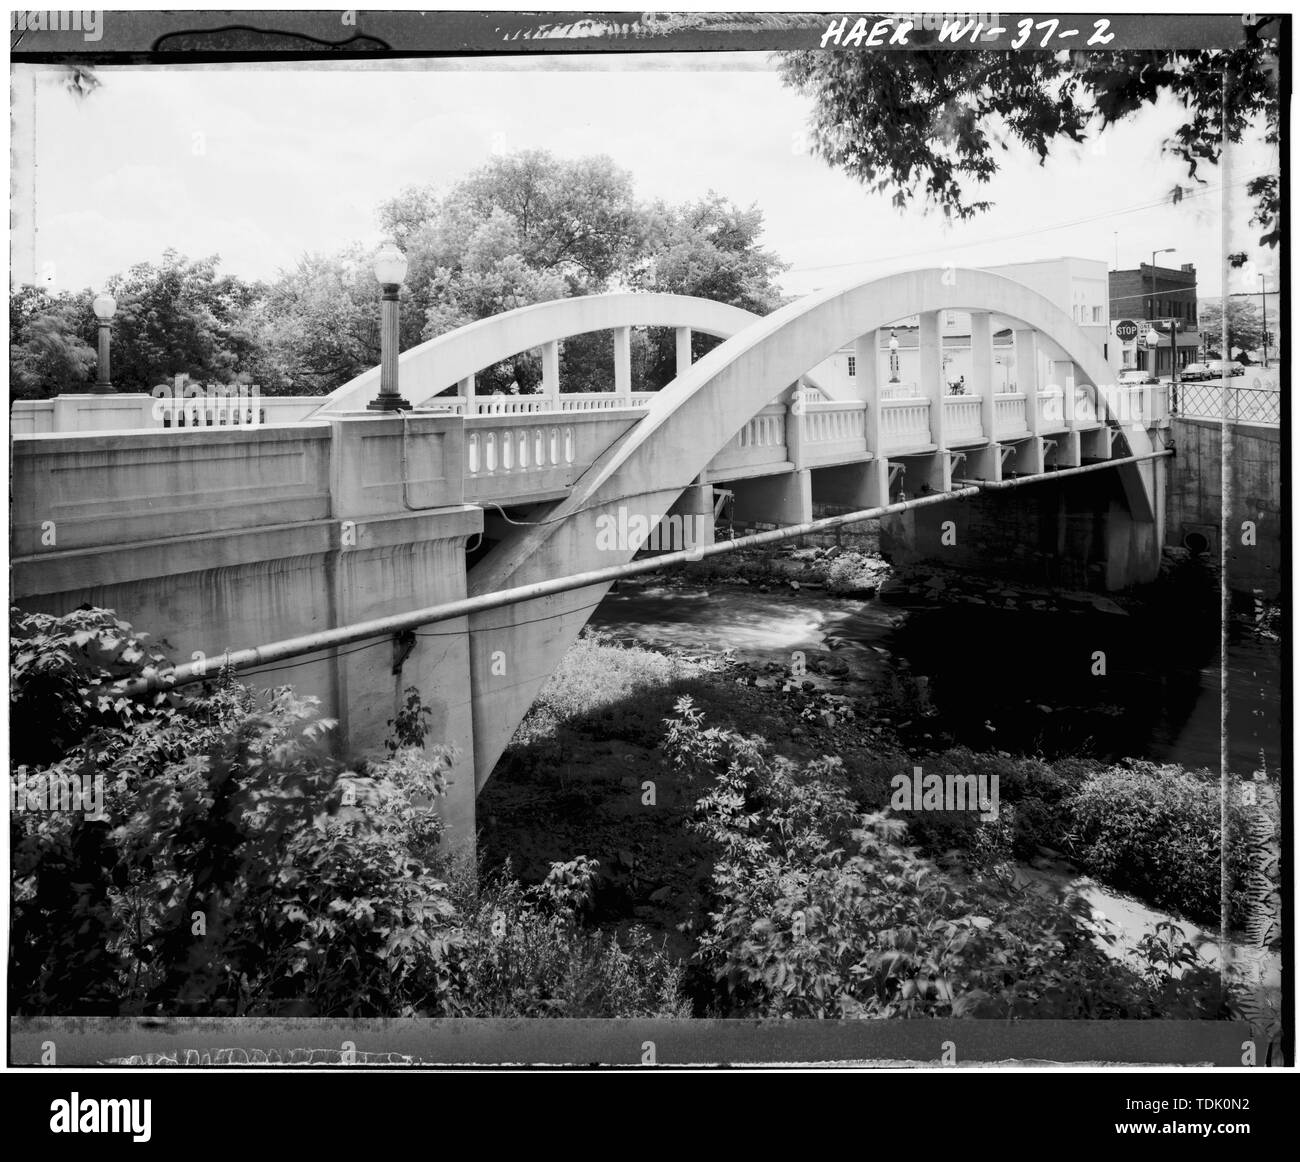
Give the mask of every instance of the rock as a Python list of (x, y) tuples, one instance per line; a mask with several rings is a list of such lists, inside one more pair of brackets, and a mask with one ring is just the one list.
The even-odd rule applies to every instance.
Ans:
[(798, 591), (800, 589), (800, 585), (798, 581), (791, 580), (789, 583), (790, 588), (794, 591)]
[(807, 691), (816, 691), (816, 683), (806, 680), (801, 683), (802, 690)]

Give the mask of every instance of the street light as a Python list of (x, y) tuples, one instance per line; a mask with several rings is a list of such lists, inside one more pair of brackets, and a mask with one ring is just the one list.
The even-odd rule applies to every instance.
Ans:
[(891, 336), (889, 341), (890, 361), (890, 370), (891, 372), (890, 383), (899, 383), (899, 343), (895, 331), (891, 330)]
[(409, 409), (411, 405), (398, 394), (399, 302), (400, 288), (407, 271), (408, 263), (405, 256), (392, 240), (386, 240), (376, 254), (373, 263), (373, 272), (382, 289), (381, 310), (381, 374), (379, 395), (368, 404), (368, 410), (387, 412)]
[[(1179, 247), (1167, 246), (1162, 250), (1152, 250), (1151, 255), (1151, 299), (1148, 300), (1147, 317), (1152, 318), (1156, 317), (1156, 255), (1170, 255)], [(1153, 353), (1151, 357), (1151, 366), (1152, 374), (1156, 373), (1156, 367), (1158, 360), (1153, 347)]]
[(106, 292), (102, 292), (93, 299), (93, 310), (98, 322), (98, 356), (97, 377), (91, 391), (98, 394), (113, 393), (114, 389), (111, 382), (110, 357), (110, 323), (116, 311), (116, 300)]

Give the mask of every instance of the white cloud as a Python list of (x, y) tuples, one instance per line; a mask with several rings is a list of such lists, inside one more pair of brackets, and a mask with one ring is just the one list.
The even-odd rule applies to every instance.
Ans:
[[(1160, 154), (1160, 144), (1182, 112), (1169, 102), (1109, 131), (1100, 158), (1087, 146), (1057, 148), (1045, 167), (1013, 149), (986, 193), (997, 206), (975, 221), (955, 224), (913, 208), (901, 214), (839, 172), (792, 147), (809, 113), (809, 101), (781, 85), (766, 54), (704, 54), (675, 60), (560, 58), (487, 67), (472, 62), (402, 62), (401, 67), (105, 68), (103, 88), (78, 103), (53, 80), (37, 86), (35, 223), (41, 256), (51, 249), (61, 286), (97, 285), (109, 274), (172, 246), (194, 256), (219, 253), (225, 269), (249, 278), (269, 277), (307, 251), (331, 251), (354, 241), (378, 241), (377, 205), (410, 184), (448, 185), (488, 160), (494, 149), (543, 148), (568, 157), (605, 152), (632, 172), (639, 194), (679, 202), (712, 189), (765, 211), (768, 245), (793, 265), (785, 283), (792, 293), (900, 266), (947, 261), (976, 265), (1069, 253), (1114, 260), (1117, 245), (1123, 267), (1149, 260), (1152, 247), (1177, 246), (1170, 260), (1195, 263), (1207, 288), (1219, 289), (1218, 195), (1137, 211), (1186, 179), (1180, 164)], [(1236, 171), (1241, 180), (1270, 161), (1266, 151), (1243, 150)], [(1234, 202), (1234, 230), (1252, 250), (1244, 190)], [(31, 186), (20, 166), (17, 203)]]

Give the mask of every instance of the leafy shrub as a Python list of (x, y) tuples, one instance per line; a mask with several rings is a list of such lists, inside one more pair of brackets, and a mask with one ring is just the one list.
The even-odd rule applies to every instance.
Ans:
[(120, 727), (149, 716), (152, 707), (175, 701), (171, 696), (161, 692), (149, 702), (139, 702), (123, 697), (110, 698), (101, 688), (122, 678), (146, 674), (167, 664), (166, 655), (146, 645), (147, 635), (134, 633), (130, 625), (117, 619), (111, 611), (91, 608), (77, 610), (63, 617), (29, 613), (10, 607), (11, 663), (11, 762), (16, 765), (48, 763), (98, 729)]
[[(1043, 848), (1064, 851), (1068, 841), (1071, 818), (1067, 799), (1098, 766), (1084, 760), (1049, 762), (1036, 758), (1016, 757), (1000, 752), (976, 752), (964, 747), (956, 747), (923, 759), (925, 774), (968, 776), (997, 781), (1000, 802), (999, 843), (1006, 848), (1007, 858), (1031, 859)], [(925, 854), (936, 855), (954, 849), (965, 852), (983, 851), (990, 839), (989, 828), (968, 812), (929, 812), (908, 817), (910, 838)]]
[[(1064, 803), (1071, 820), (1070, 842), (1073, 855), (1090, 874), (1149, 902), (1206, 923), (1216, 923), (1220, 915), (1220, 782), (1207, 771), (1188, 771), (1178, 766), (1130, 760), (1127, 764), (1096, 772)], [(1237, 796), (1229, 806), (1228, 845), (1231, 892), (1229, 904), (1234, 923), (1244, 924), (1251, 912), (1247, 884), (1251, 869), (1249, 833), (1260, 807), (1247, 808)]]
[(598, 864), (582, 856), (570, 862), (553, 864), (544, 882), (529, 889), (504, 874), (480, 888), (468, 887), (458, 901), (465, 917), (462, 966), (464, 985), (459, 1008), (466, 1014), (505, 1017), (689, 1017), (689, 1007), (681, 992), (682, 967), (639, 926), (633, 926), (621, 943), (611, 936), (581, 927), (581, 914), (589, 908)]
[(904, 843), (905, 825), (883, 813), (859, 813), (844, 791), (838, 759), (823, 759), (801, 768), (771, 756), (763, 741), (704, 726), (701, 713), (686, 698), (680, 699), (665, 742), (666, 762), (713, 784), (697, 806), (697, 826), (718, 845), (709, 926), (700, 940), (698, 957), (720, 986), (714, 1007), (727, 1016), (887, 1017), (892, 1016), (1148, 1017), (1215, 1016), (1223, 1009), (1217, 975), (1207, 968), (1183, 965), (1179, 981), (1162, 968), (1144, 974), (1108, 958), (1095, 939), (1114, 940), (1090, 923), (1090, 908), (1076, 895), (1046, 896), (996, 874), (974, 877), (946, 875)]
[(665, 655), (652, 650), (625, 646), (598, 631), (588, 631), (570, 648), (543, 687), (513, 739), (509, 756), (515, 769), (548, 771), (565, 760), (565, 730), (579, 731), (595, 739), (615, 739), (650, 746), (658, 742), (662, 715), (667, 708), (672, 690), (703, 672), (708, 664)]
[[(673, 1015), (681, 1011), (678, 966), (642, 932), (630, 932), (625, 946), (580, 927), (597, 865), (583, 858), (554, 866), (544, 883), (529, 891), (503, 881), (484, 899), (454, 879), (456, 869), (438, 847), (443, 829), (435, 807), (456, 754), (449, 747), (420, 748), (429, 715), (417, 691), (408, 689), (384, 758), (347, 765), (329, 747), (332, 723), (318, 717), (316, 703), (285, 688), (260, 695), (224, 676), (213, 686), (120, 707), (100, 693), (101, 682), (165, 662), (108, 611), (90, 610), (63, 619), (18, 617), (11, 680), (16, 754), (49, 760), (19, 769), (23, 778), (100, 778), (104, 791), (99, 811), (16, 811), (11, 814), (13, 877), (10, 978), (12, 1009), (22, 1013), (146, 1013), (222, 1015), (474, 1015), (478, 1014)], [(17, 713), (52, 698), (58, 714)], [(27, 736), (53, 722), (53, 746)], [(497, 931), (500, 902), (513, 907), (513, 920)]]

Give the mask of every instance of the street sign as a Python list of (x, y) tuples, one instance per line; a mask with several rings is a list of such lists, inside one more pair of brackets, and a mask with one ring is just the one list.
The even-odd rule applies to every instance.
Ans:
[(1117, 338), (1123, 342), (1131, 342), (1138, 336), (1138, 328), (1136, 323), (1131, 320), (1122, 320), (1116, 324), (1115, 331)]

